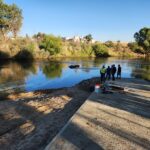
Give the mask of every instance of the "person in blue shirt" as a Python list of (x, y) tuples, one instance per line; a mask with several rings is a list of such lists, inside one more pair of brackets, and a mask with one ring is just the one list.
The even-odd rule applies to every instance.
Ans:
[(106, 79), (110, 80), (111, 76), (111, 69), (109, 65), (106, 70)]

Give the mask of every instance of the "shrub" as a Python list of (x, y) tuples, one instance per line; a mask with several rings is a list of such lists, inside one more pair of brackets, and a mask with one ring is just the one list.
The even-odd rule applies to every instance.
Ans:
[(93, 52), (92, 45), (91, 44), (81, 43), (81, 49), (83, 54), (87, 56), (92, 56)]
[(115, 44), (111, 41), (107, 41), (104, 43), (107, 47), (112, 48), (116, 47), (115, 46)]
[(33, 44), (32, 42), (28, 44), (26, 48), (29, 49), (27, 50), (33, 53), (35, 49), (35, 47), (34, 42)]
[(128, 46), (133, 52), (141, 54), (144, 54), (144, 52), (143, 48), (138, 45), (138, 43), (134, 42), (130, 43), (128, 43)]
[(23, 60), (28, 59), (33, 60), (33, 56), (31, 52), (29, 50), (25, 49), (24, 49), (20, 51), (15, 55), (14, 59), (21, 60), (22, 59)]
[(35, 43), (29, 39), (23, 38), (18, 39), (20, 38), (13, 40), (12, 39), (9, 43), (9, 48), (11, 52), (12, 56), (16, 55), (18, 52), (25, 49), (31, 52), (31, 53), (34, 52), (35, 48)]
[(94, 52), (96, 57), (104, 57), (102, 56), (107, 57), (109, 56), (108, 51), (108, 49), (105, 45), (101, 44), (96, 44), (92, 46), (92, 48)]
[(49, 52), (51, 54), (49, 55), (54, 55), (59, 53), (61, 49), (62, 45), (62, 41), (61, 38), (53, 36), (54, 35), (45, 35), (42, 41), (39, 46), (40, 49), (44, 49), (44, 50)]

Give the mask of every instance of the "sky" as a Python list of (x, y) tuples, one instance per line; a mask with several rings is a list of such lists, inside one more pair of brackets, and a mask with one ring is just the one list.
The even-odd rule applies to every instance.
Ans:
[(126, 42), (134, 41), (133, 34), (144, 27), (150, 27), (150, 0), (4, 0), (5, 3), (10, 4), (15, 3), (18, 7), (22, 9), (23, 15), (23, 25), (20, 32), (20, 35), (32, 35), (36, 33), (41, 32), (49, 34), (53, 34), (59, 36), (67, 37), (78, 36), (84, 36), (88, 34), (92, 34), (93, 38), (100, 41), (105, 41), (109, 40), (116, 41), (118, 40)]

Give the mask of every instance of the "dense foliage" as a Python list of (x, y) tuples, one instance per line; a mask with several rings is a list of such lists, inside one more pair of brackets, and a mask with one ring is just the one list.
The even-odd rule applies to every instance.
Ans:
[(150, 55), (150, 28), (145, 28), (147, 27), (143, 28), (138, 32), (135, 33), (134, 36), (137, 43), (137, 44), (143, 48), (144, 52), (146, 55)]
[(109, 56), (108, 49), (104, 44), (96, 44), (92, 46), (94, 52), (96, 57), (100, 57), (104, 56), (105, 57)]
[(21, 27), (22, 23), (22, 10), (19, 8), (14, 4), (10, 5), (6, 4), (2, 1), (0, 1), (0, 37), (4, 39), (6, 39), (6, 38), (8, 34), (12, 34), (15, 38), (17, 35), (17, 34)]
[(139, 43), (133, 42), (129, 43), (128, 42), (128, 47), (134, 52), (140, 54), (144, 54), (144, 51), (142, 47), (137, 44)]
[(52, 35), (45, 35), (42, 41), (39, 46), (41, 48), (39, 49), (44, 49), (44, 50), (49, 52), (51, 54), (49, 55), (54, 55), (59, 53), (61, 50), (62, 45), (62, 41), (60, 37), (56, 37)]
[(89, 42), (93, 40), (91, 39), (93, 39), (91, 34), (89, 34), (84, 37), (88, 43)]
[(107, 47), (112, 48), (116, 47), (115, 46), (115, 44), (111, 41), (107, 41), (104, 43)]

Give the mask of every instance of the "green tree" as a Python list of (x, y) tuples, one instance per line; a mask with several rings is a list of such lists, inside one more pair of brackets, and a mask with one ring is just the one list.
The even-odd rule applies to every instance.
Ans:
[(15, 38), (17, 35), (17, 34), (19, 31), (22, 25), (22, 21), (23, 19), (22, 14), (22, 10), (18, 8), (15, 4), (13, 4), (9, 6), (9, 13), (10, 17), (9, 22), (9, 28)]
[(89, 42), (93, 40), (91, 39), (93, 39), (91, 34), (89, 34), (84, 37), (88, 43)]
[(22, 23), (22, 13), (21, 9), (18, 8), (15, 4), (9, 5), (6, 4), (1, 1), (0, 2), (0, 32), (1, 36), (5, 39), (7, 35), (11, 33), (15, 36), (16, 36), (18, 31), (20, 30)]
[(102, 56), (106, 57), (109, 56), (108, 49), (104, 44), (96, 44), (92, 46), (94, 52), (96, 57), (104, 57)]
[(107, 47), (112, 48), (115, 46), (113, 42), (111, 41), (106, 41), (105, 44)]
[(9, 28), (9, 24), (8, 19), (9, 21), (8, 9), (8, 5), (4, 4), (1, 0), (0, 5), (0, 36), (4, 38), (2, 39), (5, 39), (7, 32), (8, 34)]
[(143, 28), (138, 32), (135, 33), (134, 36), (135, 39), (138, 44), (138, 45), (142, 47), (144, 51), (144, 54), (148, 56), (150, 55), (150, 28), (147, 28), (145, 27)]
[(37, 40), (38, 41), (42, 41), (44, 39), (45, 35), (45, 33), (38, 32), (38, 33), (33, 35), (33, 38)]
[(41, 43), (40, 44), (39, 48), (41, 49), (45, 49), (44, 50), (49, 52), (51, 54), (49, 55), (54, 55), (59, 53), (61, 49), (62, 45), (62, 41), (60, 37), (56, 37), (52, 35), (45, 35)]
[(144, 54), (144, 51), (142, 47), (137, 44), (139, 43), (133, 42), (129, 43), (128, 42), (128, 46), (133, 52), (141, 54)]

